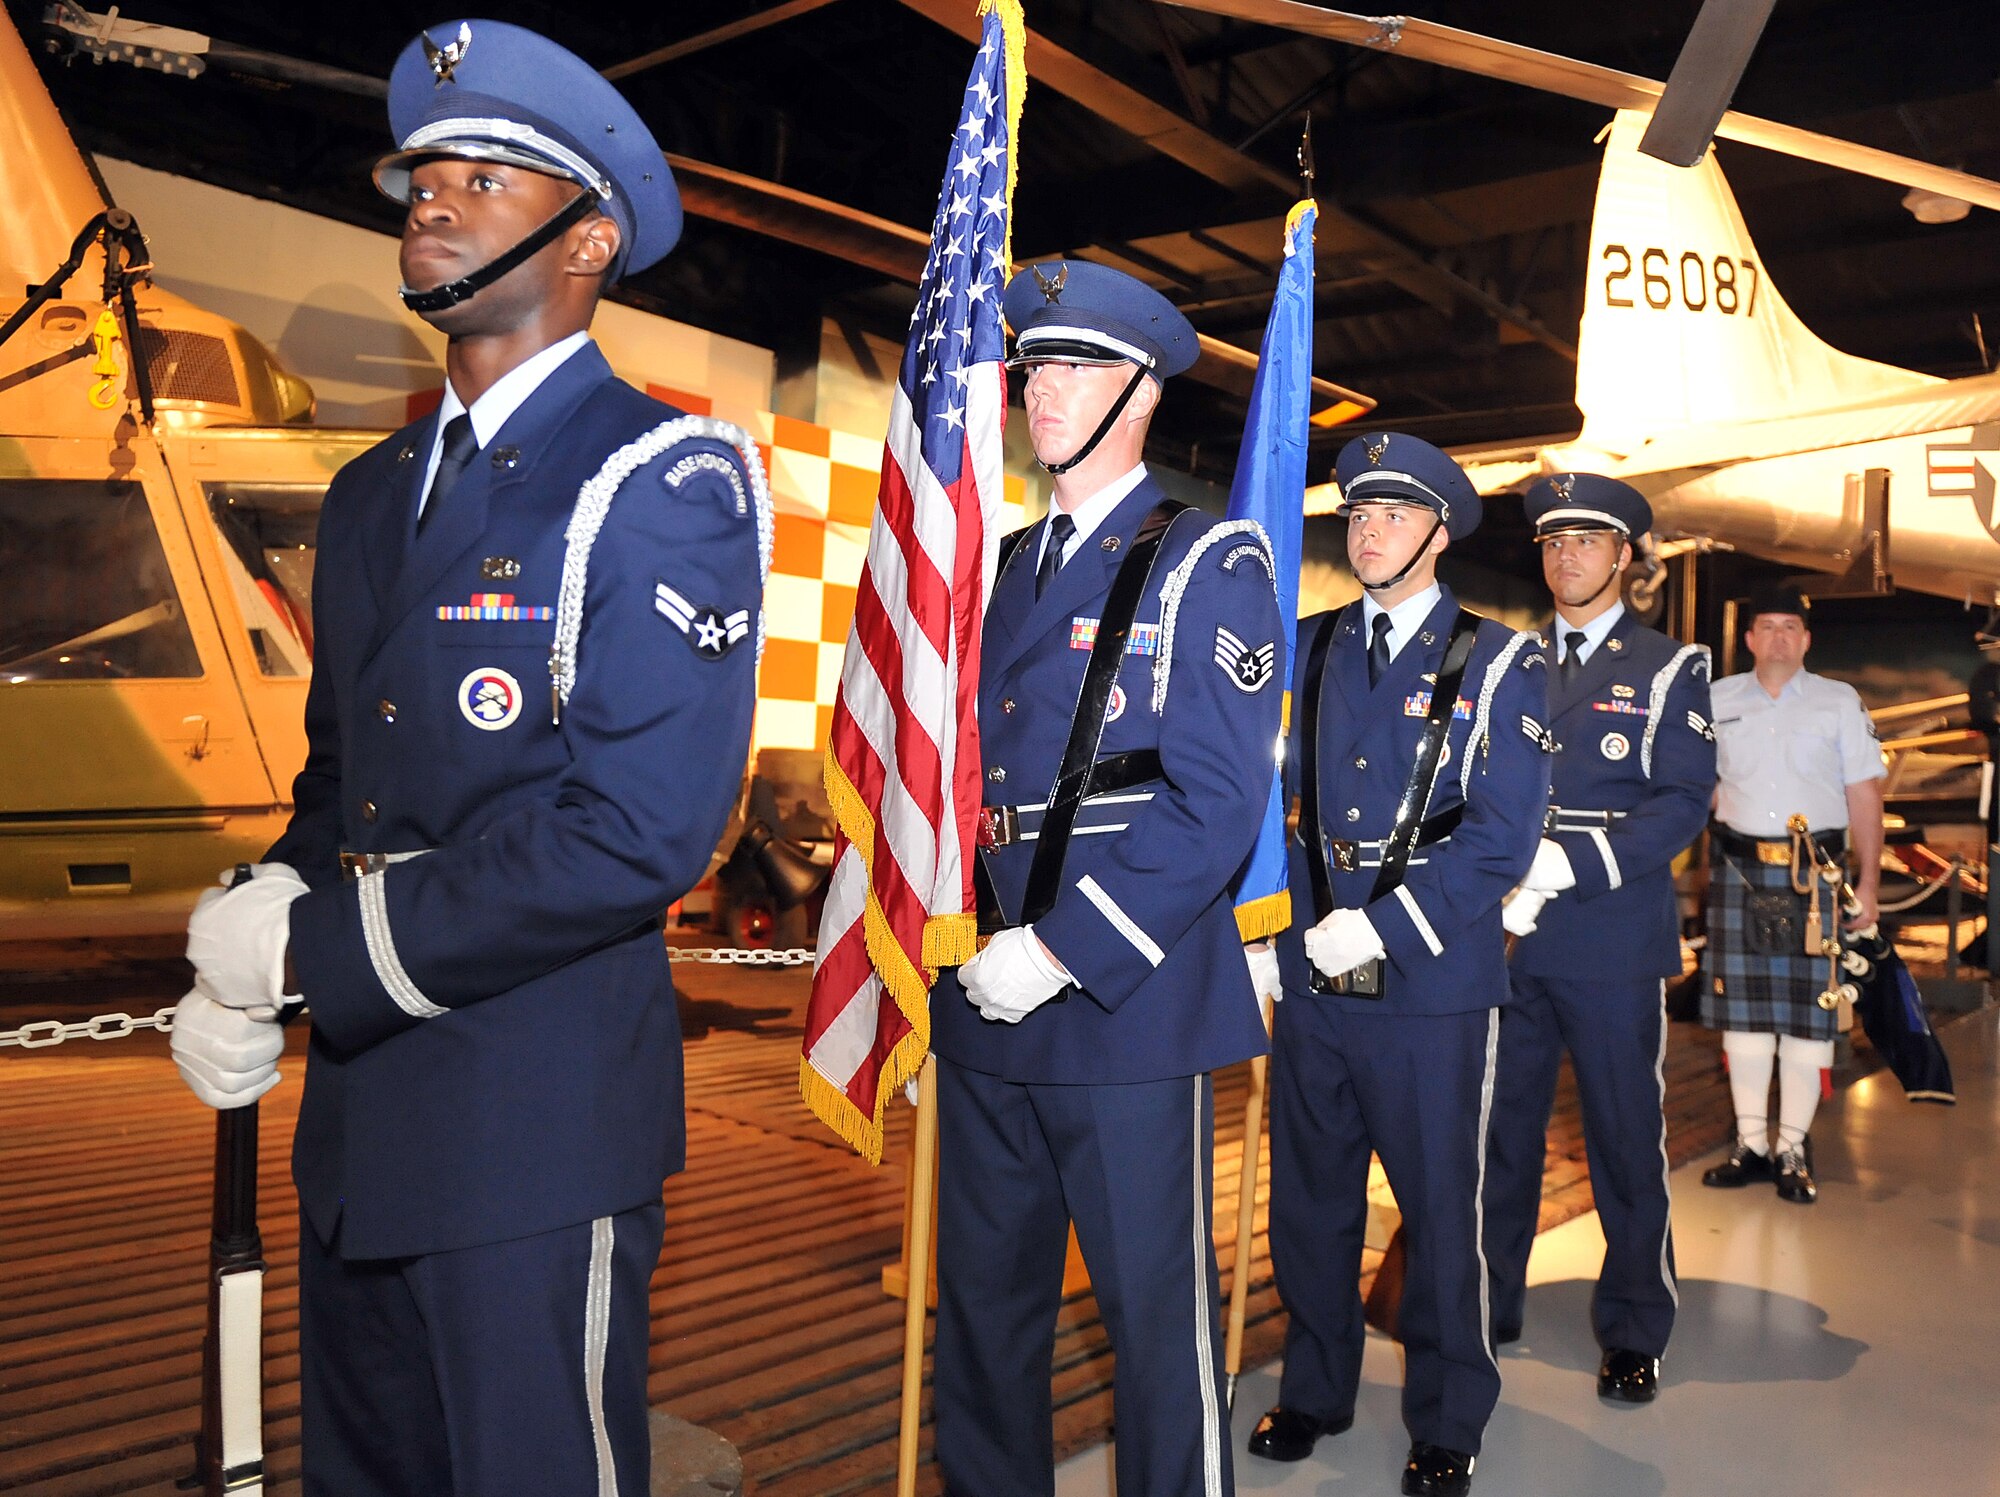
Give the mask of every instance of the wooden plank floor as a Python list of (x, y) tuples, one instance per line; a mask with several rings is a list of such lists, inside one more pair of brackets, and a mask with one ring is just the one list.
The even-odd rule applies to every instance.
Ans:
[[(690, 1168), (668, 1184), (666, 1248), (653, 1282), (652, 1400), (735, 1441), (757, 1493), (770, 1497), (892, 1493), (903, 1308), (880, 1291), (879, 1270), (899, 1252), (909, 1113), (899, 1106), (884, 1167), (872, 1171), (803, 1111), (795, 1086), (804, 973), (677, 965), (687, 1033)], [(196, 1418), (212, 1117), (178, 1082), (159, 1035), (102, 1044), (76, 1041), (47, 1052), (0, 1051), (0, 1491), (55, 1497), (166, 1496), (188, 1468)], [(291, 1075), (262, 1105), (261, 1187), (266, 1251), (267, 1465), (276, 1497), (298, 1493), (297, 1217), (287, 1166), (303, 1057), (293, 1054)], [(144, 1013), (178, 996), (175, 963), (93, 958), (0, 978), (0, 1026), (121, 1009)], [(1094, 1302), (1086, 1292), (1062, 1306), (1054, 1373), (1058, 1455), (1103, 1439), (1110, 1425), (1112, 1361)], [(1715, 1148), (1728, 1134), (1729, 1105), (1711, 1034), (1675, 1024), (1667, 1062), (1674, 1161)], [(1215, 1216), (1225, 1292), (1231, 1278), (1247, 1067), (1218, 1076)], [(1590, 1208), (1574, 1093), (1565, 1073), (1545, 1174), (1544, 1227)], [(1284, 1323), (1271, 1281), (1260, 1174), (1246, 1366), (1278, 1353)], [(927, 1456), (922, 1491), (939, 1490)]]

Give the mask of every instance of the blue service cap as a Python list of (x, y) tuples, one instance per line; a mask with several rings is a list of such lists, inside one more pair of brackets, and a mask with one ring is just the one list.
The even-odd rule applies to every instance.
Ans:
[(1484, 510), (1478, 493), (1456, 461), (1440, 449), (1419, 438), (1402, 433), (1378, 432), (1355, 437), (1339, 452), (1334, 475), (1341, 494), (1341, 510), (1363, 503), (1386, 503), (1422, 506), (1440, 514), (1451, 541), (1459, 541), (1475, 532), (1481, 521)]
[(1016, 354), (1007, 362), (1010, 369), (1047, 361), (1093, 365), (1137, 364), (1161, 380), (1189, 369), (1199, 356), (1198, 338), (1191, 324), (1164, 296), (1129, 275), (1106, 266), (1081, 260), (1059, 260), (1028, 266), (1011, 277), (1003, 296), (1003, 311), (1016, 336)]
[(1621, 481), (1590, 473), (1558, 473), (1538, 479), (1527, 491), (1524, 500), (1525, 517), (1535, 526), (1536, 539), (1588, 530), (1608, 530), (1634, 541), (1652, 528), (1652, 514), (1649, 503), (1635, 488)]
[(504, 22), (478, 19), (446, 22), (423, 32), (404, 49), (392, 70), (388, 99), (390, 124), (399, 149), (379, 162), (373, 178), (385, 196), (407, 203), (411, 169), (424, 160), (449, 157), (496, 161), (574, 180), (598, 194), (601, 210), (620, 227), (624, 271), (644, 269), (667, 255), (681, 235), (682, 209), (672, 174), (651, 132), (615, 87), (583, 60), (537, 33)]

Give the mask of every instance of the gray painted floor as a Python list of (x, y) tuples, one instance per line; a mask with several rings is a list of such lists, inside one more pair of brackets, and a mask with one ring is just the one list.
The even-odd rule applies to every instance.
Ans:
[[(1504, 1389), (1474, 1475), (1476, 1497), (1734, 1497), (1881, 1497), (1928, 1489), (1955, 1495), (2000, 1493), (2000, 1073), (2000, 1021), (1992, 1012), (1964, 1019), (1945, 1033), (1960, 1101), (1955, 1108), (1910, 1104), (1886, 1072), (1856, 1083), (1823, 1108), (1813, 1130), (1821, 1199), (1811, 1208), (1782, 1203), (1771, 1190), (1717, 1191), (1700, 1187), (1701, 1160), (1672, 1177), (1681, 1307), (1658, 1402), (1643, 1409), (1604, 1405), (1593, 1394), (1598, 1353), (1588, 1326), (1588, 1298), (1604, 1244), (1595, 1213), (1569, 1222), (1539, 1238), (1531, 1262), (1526, 1337), (1501, 1355)], [(1407, 1440), (1399, 1414), (1400, 1348), (1371, 1332), (1355, 1427), (1298, 1465), (1274, 1465), (1243, 1454), (1248, 1433), (1277, 1392), (1276, 1364), (1242, 1377), (1234, 1417), (1237, 1491), (1295, 1497), (1396, 1494)], [(1112, 1492), (1109, 1446), (1078, 1454), (1057, 1470), (1058, 1497), (1104, 1497)]]

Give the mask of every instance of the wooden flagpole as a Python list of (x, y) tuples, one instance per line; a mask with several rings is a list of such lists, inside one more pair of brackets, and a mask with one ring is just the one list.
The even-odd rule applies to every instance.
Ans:
[[(1238, 1207), (1236, 1247), (1225, 1345), (1226, 1399), (1231, 1409), (1241, 1363), (1254, 1228), (1254, 1204), (1269, 1056), (1257, 1056), (1250, 1061), (1250, 1083), (1246, 1105)], [(1273, 1004), (1269, 994), (1262, 997), (1262, 1013), (1267, 1033), (1273, 1025)]]
[(911, 1177), (907, 1203), (906, 1232), (905, 1329), (898, 1459), (897, 1497), (915, 1497), (919, 1453), (925, 1332), (936, 1207), (938, 1146), (936, 1058), (927, 1056), (919, 1074)]

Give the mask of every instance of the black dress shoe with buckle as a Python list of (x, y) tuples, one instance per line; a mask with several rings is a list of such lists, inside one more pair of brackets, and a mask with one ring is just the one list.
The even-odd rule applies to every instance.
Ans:
[(1628, 1349), (1612, 1348), (1605, 1351), (1599, 1370), (1597, 1388), (1599, 1397), (1611, 1401), (1638, 1404), (1650, 1403), (1656, 1398), (1658, 1389), (1659, 1359)]
[(1799, 1151), (1787, 1150), (1777, 1155), (1776, 1191), (1781, 1199), (1798, 1204), (1811, 1204), (1815, 1202), (1817, 1193), (1808, 1161)]
[(1302, 1461), (1310, 1456), (1318, 1439), (1323, 1436), (1343, 1434), (1353, 1426), (1353, 1415), (1323, 1419), (1278, 1405), (1269, 1410), (1261, 1419), (1249, 1439), (1247, 1447), (1250, 1454), (1269, 1460), (1284, 1462)]
[(1770, 1156), (1753, 1151), (1739, 1140), (1726, 1161), (1707, 1170), (1702, 1177), (1701, 1183), (1705, 1186), (1719, 1188), (1739, 1188), (1749, 1183), (1768, 1181), (1774, 1179), (1774, 1169)]
[(1474, 1455), (1420, 1442), (1411, 1446), (1400, 1489), (1408, 1497), (1464, 1497), (1468, 1493), (1475, 1460)]

